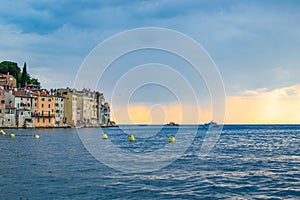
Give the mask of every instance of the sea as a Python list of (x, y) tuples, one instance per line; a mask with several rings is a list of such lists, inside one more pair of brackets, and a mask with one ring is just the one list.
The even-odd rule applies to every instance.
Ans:
[[(171, 127), (156, 125), (125, 125), (118, 127), (101, 129), (97, 128), (65, 129), (5, 129), (6, 135), (0, 135), (0, 199), (166, 199), (300, 199), (300, 125), (226, 125), (213, 137), (209, 138), (209, 131), (198, 125), (184, 125), (177, 127)], [(171, 135), (175, 136), (175, 141), (170, 144), (168, 140)], [(136, 139), (131, 143), (128, 138), (131, 133)], [(103, 132), (109, 137), (104, 141), (102, 137)], [(41, 137), (34, 140), (33, 134), (37, 134)], [(9, 137), (9, 133), (15, 133), (14, 139)]]

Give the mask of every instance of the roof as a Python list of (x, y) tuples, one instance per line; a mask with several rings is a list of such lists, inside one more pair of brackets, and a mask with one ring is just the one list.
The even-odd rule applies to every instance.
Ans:
[(50, 95), (44, 93), (40, 93), (40, 96), (43, 97), (50, 97)]
[(12, 93), (15, 97), (19, 97), (32, 98), (32, 96), (22, 91), (14, 91), (13, 89)]
[(15, 107), (13, 106), (7, 105), (6, 104), (5, 109), (15, 109)]

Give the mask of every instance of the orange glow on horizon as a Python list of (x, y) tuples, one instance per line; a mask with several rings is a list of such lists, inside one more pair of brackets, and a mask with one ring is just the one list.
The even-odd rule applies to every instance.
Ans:
[[(269, 91), (265, 89), (260, 89), (253, 91), (246, 91), (242, 96), (233, 96), (227, 97), (226, 102), (225, 124), (300, 124), (300, 85), (295, 86), (281, 88)], [(210, 121), (212, 115), (211, 110), (205, 107), (189, 105), (183, 105), (173, 104), (161, 106), (153, 107), (143, 104), (138, 105), (132, 105), (128, 107), (112, 107), (112, 120), (114, 120), (120, 124), (164, 124), (173, 121), (180, 124), (201, 124)], [(193, 115), (184, 115), (184, 118), (181, 112), (197, 114), (197, 107), (199, 110), (198, 118)], [(127, 117), (129, 112), (130, 117)]]

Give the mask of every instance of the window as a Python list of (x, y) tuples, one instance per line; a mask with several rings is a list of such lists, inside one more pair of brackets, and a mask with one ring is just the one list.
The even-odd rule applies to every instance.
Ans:
[(45, 101), (45, 98), (41, 98), (41, 101)]
[(48, 102), (51, 102), (51, 98), (50, 99), (49, 97)]
[(40, 121), (40, 118), (38, 116), (37, 120), (39, 124)]
[(1, 100), (1, 103), (4, 104), (5, 102), (5, 100)]
[(49, 124), (51, 121), (50, 120), (52, 119), (49, 118)]
[(50, 104), (48, 104), (48, 108), (50, 108)]
[(10, 119), (7, 120), (10, 121)]
[(45, 123), (45, 118), (43, 118), (43, 123)]
[(58, 107), (60, 105), (57, 103), (55, 103), (55, 106)]
[(42, 107), (43, 109), (44, 105), (43, 103), (41, 107)]

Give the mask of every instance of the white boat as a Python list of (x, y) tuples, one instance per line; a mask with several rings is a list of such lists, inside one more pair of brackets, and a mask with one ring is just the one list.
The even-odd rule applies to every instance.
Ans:
[(213, 121), (212, 121), (208, 123), (205, 123), (203, 127), (206, 128), (216, 128), (220, 127), (220, 125)]

